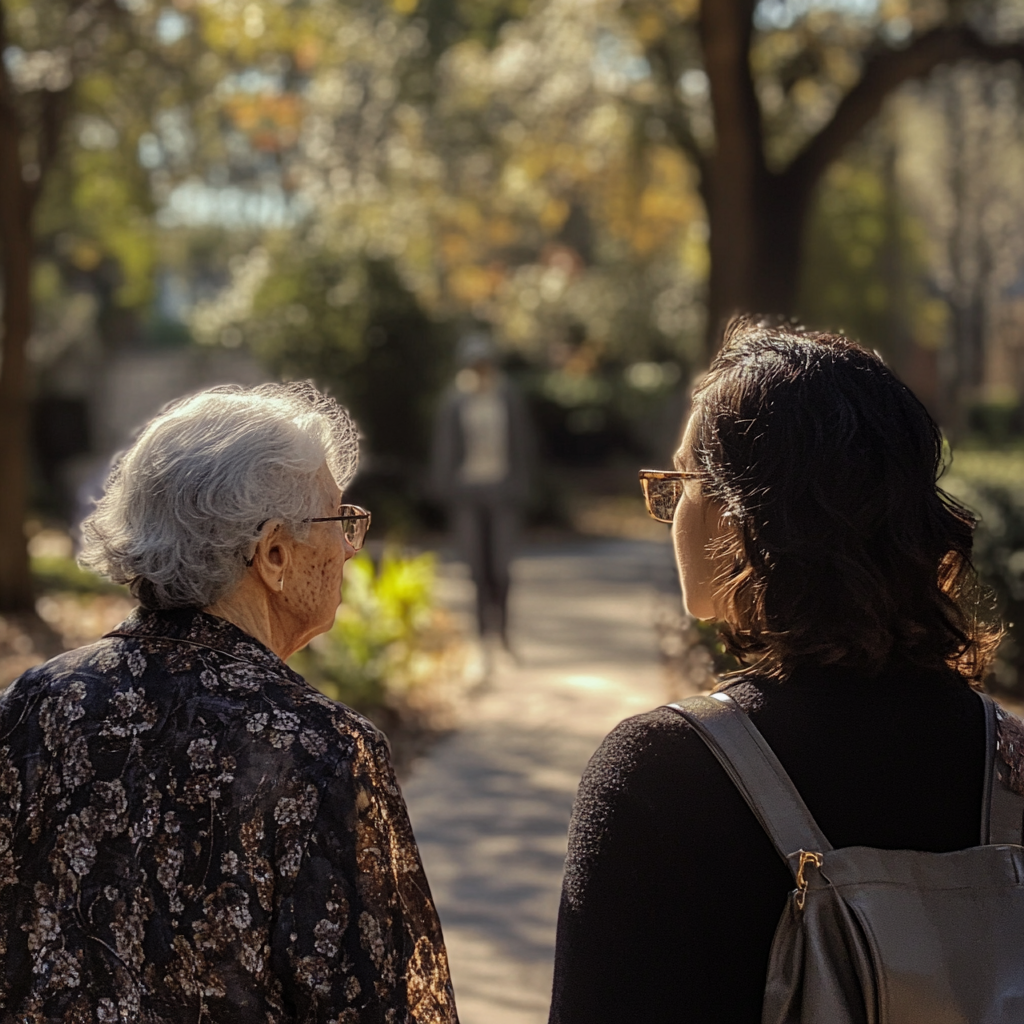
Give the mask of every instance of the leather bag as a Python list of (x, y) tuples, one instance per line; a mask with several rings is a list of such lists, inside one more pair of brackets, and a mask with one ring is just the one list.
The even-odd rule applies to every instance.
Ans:
[(985, 696), (987, 744), (979, 847), (946, 853), (852, 847), (834, 849), (822, 833), (784, 769), (746, 713), (725, 693), (669, 704), (692, 724), (727, 772), (792, 871), (795, 885), (777, 928), (771, 952), (761, 1024), (1022, 1024), (1024, 1020), (1024, 848), (1021, 844), (1024, 799), (1005, 786), (997, 752), (996, 705)]

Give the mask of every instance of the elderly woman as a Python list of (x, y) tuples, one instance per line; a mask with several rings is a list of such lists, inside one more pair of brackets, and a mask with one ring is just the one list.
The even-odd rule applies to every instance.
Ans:
[(284, 660), (334, 622), (345, 563), (362, 545), (370, 514), (341, 500), (357, 462), (356, 430), (344, 409), (305, 384), (215, 388), (170, 405), (149, 424), (112, 470), (104, 496), (83, 526), (82, 563), (131, 588), (141, 607), (104, 639), (26, 672), (3, 696), (0, 711), (0, 1017), (20, 1021), (447, 1023), (457, 1021), (441, 932), (383, 735), (357, 713), (317, 693)]

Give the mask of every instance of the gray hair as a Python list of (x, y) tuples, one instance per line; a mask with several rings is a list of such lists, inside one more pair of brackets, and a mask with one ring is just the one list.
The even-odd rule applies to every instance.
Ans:
[(135, 442), (115, 459), (101, 499), (81, 527), (83, 545), (78, 562), (118, 583), (128, 584), (134, 596), (148, 608), (206, 607), (230, 591), (240, 580), (264, 522), (281, 519), (296, 537), (306, 537), (305, 519), (319, 514), (323, 495), (315, 477), (325, 461), (340, 489), (352, 479), (359, 461), (357, 428), (345, 409), (307, 383), (265, 384), (257, 387), (219, 386), (170, 403), (142, 429)]

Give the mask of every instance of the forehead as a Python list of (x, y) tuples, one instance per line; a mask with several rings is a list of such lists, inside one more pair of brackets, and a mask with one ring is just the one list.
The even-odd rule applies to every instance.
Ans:
[(684, 470), (696, 468), (693, 454), (695, 427), (695, 418), (692, 414), (688, 419), (684, 429), (680, 444), (673, 457), (673, 461), (677, 469)]
[(321, 465), (315, 477), (317, 484), (329, 500), (336, 502), (340, 500), (341, 492), (326, 462)]

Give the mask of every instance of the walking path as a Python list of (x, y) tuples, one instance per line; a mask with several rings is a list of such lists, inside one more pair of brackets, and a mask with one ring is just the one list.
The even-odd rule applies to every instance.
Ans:
[[(404, 792), (446, 937), (462, 1024), (543, 1024), (547, 1020), (555, 928), (569, 817), (580, 773), (606, 733), (622, 719), (662, 703), (665, 698), (653, 624), (658, 601), (678, 600), (668, 539), (664, 544), (639, 541), (592, 541), (530, 549), (514, 566), (511, 618), (518, 664), (498, 656), (489, 678), (466, 709), (463, 727), (414, 767)], [(472, 589), (460, 565), (452, 564), (443, 577), (443, 600), (469, 618)]]

